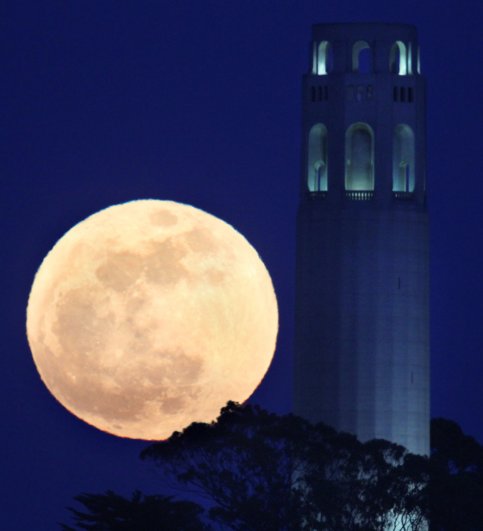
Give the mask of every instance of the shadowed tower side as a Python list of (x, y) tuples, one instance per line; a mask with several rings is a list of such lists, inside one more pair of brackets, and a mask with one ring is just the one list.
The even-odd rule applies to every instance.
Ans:
[(296, 304), (294, 412), (312, 421), (322, 421), (338, 429), (356, 434), (360, 439), (383, 438), (396, 442), (419, 454), (429, 454), (429, 277), (428, 222), (425, 180), (425, 84), (420, 72), (418, 39), (415, 27), (399, 24), (324, 24), (314, 26), (310, 72), (303, 77), (302, 173), (297, 224)]

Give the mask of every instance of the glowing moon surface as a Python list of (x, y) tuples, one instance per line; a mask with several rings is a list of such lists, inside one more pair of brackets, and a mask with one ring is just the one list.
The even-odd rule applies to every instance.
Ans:
[(27, 309), (27, 336), (36, 366), (45, 385), (61, 404), (78, 417), (102, 430), (119, 436), (152, 440), (164, 439), (195, 421), (210, 422), (216, 418), (221, 407), (229, 400), (243, 402), (251, 395), (267, 371), (274, 353), (278, 326), (277, 302), (269, 274), (254, 248), (234, 228), (217, 218), (193, 207), (169, 201), (140, 200), (106, 208), (76, 225), (59, 240), (43, 261), (35, 277)]

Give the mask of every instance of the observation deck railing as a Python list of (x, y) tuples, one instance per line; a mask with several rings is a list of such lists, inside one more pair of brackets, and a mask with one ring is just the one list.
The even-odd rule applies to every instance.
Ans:
[(414, 198), (414, 192), (400, 191), (393, 191), (393, 196), (395, 199), (402, 200), (410, 200)]
[(347, 190), (346, 189), (345, 194), (346, 199), (361, 201), (369, 200), (373, 199), (374, 195), (374, 191), (361, 191)]
[[(360, 190), (357, 191), (353, 190), (345, 190), (344, 193), (345, 198), (352, 201), (366, 201), (374, 199), (374, 190), (368, 190), (364, 191)], [(415, 192), (397, 191), (393, 191), (392, 195), (394, 199), (404, 201), (409, 201), (415, 198)], [(306, 192), (308, 197), (312, 199), (323, 199), (327, 197), (329, 193), (327, 190), (318, 190), (316, 191), (310, 191)]]

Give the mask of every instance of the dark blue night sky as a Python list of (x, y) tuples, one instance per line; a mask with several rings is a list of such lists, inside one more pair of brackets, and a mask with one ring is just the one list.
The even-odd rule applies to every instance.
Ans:
[(137, 458), (146, 443), (117, 438), (96, 430), (73, 417), (54, 400), (43, 385), (32, 362), (25, 336), (25, 310), (32, 279), (43, 258), (59, 237), (80, 220), (106, 206), (138, 198), (170, 199), (188, 203), (223, 218), (245, 235), (261, 255), (271, 273), (279, 301), (281, 319), (277, 353), (272, 368), (252, 400), (278, 413), (290, 410), (293, 327), (295, 227), (300, 162), (301, 76), (308, 68), (311, 24), (321, 22), (379, 21), (411, 23), (418, 26), (423, 74), (427, 77), (429, 203), (431, 220), (431, 276), (432, 415), (453, 419), (483, 443), (483, 281), (483, 183), (481, 167), (481, 48), (482, 6), (479, 0), (360, 2), (292, 0), (118, 1), (10, 1), (2, 3), (2, 117), (7, 126), (2, 135), (1, 210), (2, 214), (3, 344), (1, 359), (2, 481), (3, 529), (49, 531), (67, 517), (64, 507), (81, 491), (98, 492), (111, 488), (127, 495), (137, 487), (149, 493), (160, 491), (162, 484), (151, 465)]

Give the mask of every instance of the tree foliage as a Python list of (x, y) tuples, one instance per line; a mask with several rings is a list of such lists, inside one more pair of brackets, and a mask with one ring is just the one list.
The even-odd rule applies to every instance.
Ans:
[(151, 445), (140, 456), (155, 462), (166, 475), (174, 477), (182, 484), (203, 494), (211, 504), (209, 514), (212, 520), (225, 528), (239, 531), (268, 530), (369, 530), (382, 530), (396, 524), (412, 530), (422, 529), (426, 514), (427, 460), (410, 454), (402, 447), (386, 441), (376, 440), (363, 444), (351, 435), (337, 432), (324, 424), (314, 425), (294, 415), (278, 416), (252, 406), (240, 406), (230, 402), (222, 411), (217, 422), (210, 424), (193, 424), (181, 433), (176, 433), (167, 441)]
[(134, 492), (131, 499), (127, 499), (109, 490), (104, 494), (80, 494), (74, 498), (88, 510), (83, 511), (70, 507), (69, 509), (73, 515), (76, 528), (62, 523), (61, 528), (65, 531), (73, 531), (77, 529), (103, 531), (203, 531), (209, 529), (200, 521), (200, 516), (203, 510), (198, 504), (188, 501), (177, 501), (168, 496), (161, 496), (157, 495), (145, 496), (138, 491)]
[(460, 427), (455, 422), (439, 418), (433, 420), (431, 424), (431, 468), (430, 501), (431, 529), (435, 531), (481, 531), (483, 527), (483, 447), (473, 438), (464, 434)]
[(152, 462), (167, 476), (174, 479), (186, 492), (205, 499), (205, 509), (190, 501), (180, 501), (168, 496), (144, 496), (137, 490), (129, 500), (110, 491), (104, 494), (82, 494), (75, 498), (86, 510), (70, 508), (76, 527), (62, 526), (65, 531), (76, 529), (92, 530), (193, 531), (213, 529), (240, 531), (352, 531), (423, 530), (430, 519), (432, 531), (478, 531), (483, 529), (483, 447), (462, 432), (454, 422), (436, 418), (431, 425), (431, 459), (408, 453), (403, 447), (384, 440), (374, 440), (362, 443), (352, 435), (337, 432), (324, 424), (314, 425), (295, 415), (278, 416), (254, 406), (240, 406), (230, 402), (222, 411), (217, 421), (210, 424), (195, 423), (166, 441), (150, 445), (141, 454), (141, 458)]

